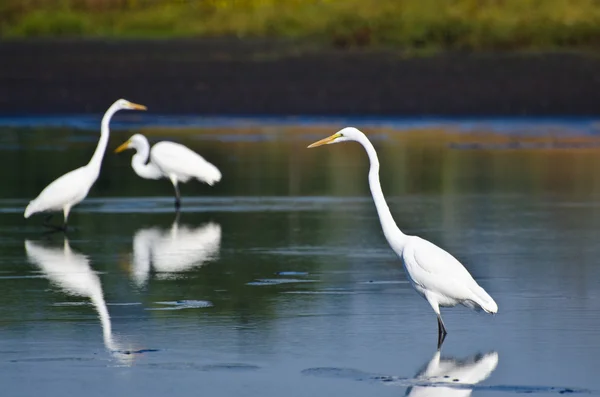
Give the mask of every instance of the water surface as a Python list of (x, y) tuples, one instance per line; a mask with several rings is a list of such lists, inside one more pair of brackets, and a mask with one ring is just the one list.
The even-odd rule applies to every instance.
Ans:
[[(4, 183), (0, 196), (0, 374), (4, 392), (10, 396), (117, 395), (144, 396), (181, 395), (345, 396), (488, 395), (584, 393), (600, 394), (597, 364), (600, 321), (600, 235), (600, 152), (593, 123), (555, 120), (532, 124), (492, 122), (432, 124), (365, 126), (380, 155), (382, 186), (397, 222), (404, 231), (431, 240), (456, 255), (499, 304), (499, 315), (490, 316), (459, 307), (442, 311), (449, 333), (440, 354), (436, 353), (437, 321), (428, 303), (411, 290), (399, 262), (384, 240), (366, 182), (368, 160), (359, 145), (350, 143), (305, 150), (306, 145), (335, 131), (335, 122), (324, 126), (256, 122), (252, 125), (153, 127), (149, 120), (136, 124), (117, 119), (101, 175), (86, 201), (72, 211), (72, 230), (66, 238), (61, 234), (43, 235), (40, 217), (23, 220), (23, 208), (50, 180), (89, 161), (97, 140), (97, 132), (65, 122), (66, 127), (5, 124), (0, 134), (0, 175)], [(151, 141), (169, 138), (189, 145), (223, 170), (224, 180), (213, 188), (192, 182), (182, 186), (183, 212), (175, 216), (170, 182), (140, 180), (129, 167), (130, 151), (115, 156), (111, 151), (138, 130), (148, 134)]]

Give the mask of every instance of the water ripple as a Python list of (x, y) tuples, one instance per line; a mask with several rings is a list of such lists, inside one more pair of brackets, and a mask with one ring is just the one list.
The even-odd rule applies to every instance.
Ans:
[(480, 390), (497, 391), (513, 393), (542, 393), (565, 394), (570, 393), (587, 394), (591, 394), (592, 390), (578, 388), (554, 386), (534, 386), (512, 385), (479, 385), (464, 383), (458, 383), (461, 379), (450, 379), (443, 381), (435, 381), (412, 378), (408, 378), (370, 373), (359, 370), (348, 368), (322, 367), (304, 369), (301, 373), (308, 376), (324, 377), (353, 380), (356, 381), (378, 383), (394, 386), (407, 387), (438, 387), (467, 390)]
[(175, 310), (190, 309), (205, 308), (209, 308), (214, 306), (212, 302), (208, 301), (200, 300), (180, 300), (178, 301), (167, 301), (155, 302), (155, 304), (164, 305), (164, 307), (160, 307), (148, 308), (145, 310)]

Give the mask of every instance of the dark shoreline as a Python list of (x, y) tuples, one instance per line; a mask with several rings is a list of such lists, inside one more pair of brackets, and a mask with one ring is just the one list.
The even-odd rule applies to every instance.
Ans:
[(592, 116), (600, 113), (600, 56), (573, 53), (515, 54), (442, 54), (429, 57), (407, 58), (385, 51), (344, 51), (303, 48), (294, 44), (270, 41), (243, 41), (231, 39), (197, 40), (137, 40), (117, 41), (99, 40), (37, 40), (0, 42), (0, 115), (43, 115), (77, 113), (102, 113), (115, 99), (123, 97), (146, 105), (160, 114), (305, 115), (436, 116)]

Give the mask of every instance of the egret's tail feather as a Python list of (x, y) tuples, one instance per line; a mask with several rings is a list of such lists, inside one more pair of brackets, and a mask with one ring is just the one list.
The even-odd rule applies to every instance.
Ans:
[(485, 312), (489, 313), (494, 314), (498, 312), (498, 306), (494, 300), (483, 288), (479, 287), (477, 291), (474, 291), (479, 299), (477, 303)]
[(221, 180), (222, 176), (221, 172), (218, 169), (218, 168), (213, 165), (209, 163), (203, 170), (202, 175), (198, 177), (199, 180), (208, 184), (212, 186), (213, 185)]
[(26, 208), (24, 214), (24, 218), (26, 219), (30, 217), (33, 214), (37, 212), (36, 207), (36, 203), (33, 201), (31, 201)]

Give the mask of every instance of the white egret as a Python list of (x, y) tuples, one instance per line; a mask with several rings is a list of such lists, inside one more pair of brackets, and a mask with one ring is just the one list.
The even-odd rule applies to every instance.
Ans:
[(332, 135), (308, 146), (308, 148), (348, 141), (356, 141), (364, 147), (370, 160), (369, 183), (371, 192), (385, 237), (392, 248), (400, 258), (409, 279), (415, 290), (427, 300), (437, 315), (438, 325), (438, 349), (443, 342), (447, 332), (441, 317), (440, 307), (452, 307), (458, 304), (477, 310), (482, 310), (493, 314), (497, 312), (498, 306), (488, 293), (481, 287), (477, 283), (461, 263), (445, 250), (422, 238), (405, 234), (397, 226), (392, 216), (381, 189), (379, 174), (380, 165), (375, 149), (364, 133), (354, 127), (347, 127)]
[(109, 129), (109, 123), (113, 115), (118, 111), (123, 109), (140, 110), (146, 110), (145, 106), (133, 103), (123, 99), (119, 99), (111, 105), (104, 115), (101, 122), (101, 136), (95, 151), (91, 159), (88, 164), (67, 173), (63, 175), (51, 183), (33, 200), (27, 206), (24, 213), (24, 217), (28, 218), (33, 214), (41, 212), (50, 212), (62, 210), (64, 215), (64, 222), (62, 228), (48, 224), (51, 214), (46, 219), (44, 225), (56, 229), (66, 231), (67, 227), (68, 219), (71, 208), (81, 202), (87, 195), (89, 191), (99, 176), (101, 165), (108, 141), (110, 132)]
[[(193, 178), (212, 186), (215, 183), (220, 181), (222, 176), (220, 170), (195, 152), (183, 145), (174, 142), (164, 141), (156, 143), (151, 149), (148, 141), (144, 135), (136, 134), (116, 149), (115, 154), (128, 149), (135, 149), (136, 153), (132, 158), (131, 165), (137, 175), (146, 179), (152, 179), (169, 178), (175, 188), (175, 206), (178, 211), (181, 205), (181, 200), (178, 183), (184, 183)], [(149, 157), (150, 161), (146, 163)]]

